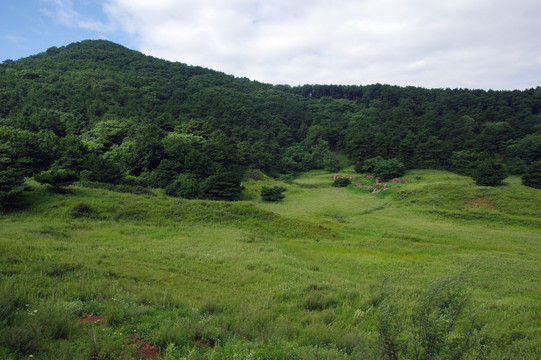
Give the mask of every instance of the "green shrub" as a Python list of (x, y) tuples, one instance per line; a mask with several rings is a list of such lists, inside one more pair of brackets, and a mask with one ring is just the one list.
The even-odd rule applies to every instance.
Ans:
[(35, 322), (26, 322), (7, 329), (1, 334), (0, 341), (2, 345), (13, 351), (17, 351), (23, 354), (30, 354), (37, 353), (40, 349), (41, 345), (40, 344), (41, 330), (38, 324)]
[(29, 301), (29, 299), (24, 290), (24, 289), (17, 285), (15, 285), (8, 281), (4, 281), (0, 288), (0, 323), (5, 322), (9, 324), (14, 316), (17, 309), (24, 308)]
[(61, 188), (69, 185), (78, 180), (78, 175), (73, 171), (69, 169), (49, 169), (51, 170), (44, 171), (40, 173), (35, 175), (34, 178), (37, 182), (51, 186), (55, 192), (60, 192)]
[(24, 177), (21, 172), (16, 170), (17, 169), (9, 168), (2, 170), (0, 166), (0, 206), (5, 209), (9, 209), (16, 206), (18, 202), (17, 200), (20, 194), (24, 191), (26, 187), (24, 183)]
[(208, 177), (202, 184), (201, 189), (204, 196), (209, 199), (218, 200), (237, 200), (243, 188), (241, 184), (242, 177), (238, 173), (232, 172), (222, 172)]
[(120, 325), (123, 321), (124, 317), (124, 312), (121, 306), (117, 304), (111, 304), (107, 306), (106, 313), (105, 313), (107, 321), (111, 326), (116, 326)]
[(303, 333), (300, 337), (300, 342), (302, 345), (327, 346), (331, 344), (336, 344), (341, 335), (339, 331), (333, 327), (318, 323), (307, 325)]
[(391, 159), (389, 160), (382, 160), (377, 162), (374, 167), (373, 174), (375, 177), (379, 177), (383, 179), (391, 179), (400, 177), (404, 175), (406, 171), (406, 167), (403, 163), (396, 159)]
[(36, 314), (36, 319), (40, 326), (45, 337), (49, 339), (67, 339), (72, 330), (73, 322), (68, 311), (60, 304), (53, 304), (47, 303), (39, 308)]
[(541, 189), (541, 161), (537, 161), (533, 163), (527, 168), (526, 172), (522, 177), (522, 183), (523, 185), (538, 189)]
[(294, 176), (291, 174), (283, 174), (278, 177), (278, 180), (284, 182), (288, 184), (292, 184), (294, 179)]
[(381, 156), (379, 156), (365, 160), (361, 163), (360, 162), (355, 165), (355, 171), (358, 173), (372, 173), (377, 163), (384, 160)]
[(83, 203), (78, 203), (78, 204), (74, 206), (71, 212), (72, 216), (75, 217), (81, 217), (90, 215), (92, 212), (92, 208), (89, 204)]
[(110, 160), (94, 154), (91, 154), (86, 160), (84, 164), (85, 169), (81, 173), (81, 178), (88, 181), (101, 182), (108, 183), (117, 184), (123, 181), (123, 176), (122, 171), (119, 165), (114, 162)]
[(178, 197), (189, 199), (195, 198), (199, 196), (199, 189), (195, 180), (189, 178), (185, 176), (180, 176), (174, 181), (165, 187), (165, 194), (169, 196)]
[(150, 173), (147, 181), (148, 186), (155, 188), (165, 188), (169, 184), (174, 181), (178, 174), (175, 170), (173, 162), (167, 159), (163, 159), (157, 168)]
[(506, 167), (509, 174), (514, 175), (521, 175), (525, 174), (527, 170), (527, 166), (525, 161), (518, 157), (516, 157), (506, 162)]
[(480, 333), (481, 327), (468, 312), (470, 293), (463, 285), (463, 278), (459, 276), (450, 276), (438, 280), (431, 284), (417, 303), (411, 314), (404, 307), (399, 295), (387, 292), (382, 294), (383, 300), (378, 309), (378, 338), (380, 355), (381, 359), (457, 359), (482, 358), (483, 349), (484, 340)]
[(332, 186), (337, 187), (346, 187), (351, 184), (351, 180), (348, 178), (338, 178), (336, 179), (335, 179), (332, 185)]
[(449, 160), (450, 166), (450, 171), (460, 175), (468, 176), (472, 176), (475, 168), (475, 163), (477, 160), (479, 154), (471, 151), (465, 150), (453, 152)]
[(86, 356), (80, 358), (100, 360), (107, 360), (118, 359), (118, 355), (125, 346), (121, 341), (112, 337), (108, 334), (98, 327), (91, 326), (89, 334), (90, 345)]
[(260, 193), (262, 201), (272, 202), (279, 201), (285, 198), (285, 195), (282, 193), (287, 190), (286, 189), (278, 186), (270, 187), (263, 186)]
[(479, 160), (476, 164), (475, 170), (473, 172), (473, 178), (477, 185), (484, 186), (493, 186), (500, 185), (502, 181), (508, 175), (502, 163), (494, 159), (488, 158), (482, 159), (484, 160)]

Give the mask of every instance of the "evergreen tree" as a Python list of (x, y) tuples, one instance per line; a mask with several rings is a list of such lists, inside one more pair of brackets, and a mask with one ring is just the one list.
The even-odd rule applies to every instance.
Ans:
[(528, 168), (526, 172), (522, 177), (522, 184), (526, 186), (532, 187), (537, 189), (541, 189), (541, 161), (536, 161), (531, 164)]
[(203, 183), (202, 190), (204, 196), (210, 199), (221, 200), (237, 200), (243, 188), (241, 185), (241, 178), (239, 173), (229, 171), (227, 172), (218, 173), (207, 178)]
[(187, 199), (192, 199), (196, 198), (200, 196), (200, 189), (197, 180), (191, 177), (184, 175), (180, 175), (172, 182), (166, 186), (165, 190), (165, 194), (169, 196), (180, 197)]
[(8, 167), (0, 170), (0, 207), (5, 208), (10, 208), (15, 204), (18, 197), (25, 189), (24, 181), (24, 177), (14, 168)]
[(503, 164), (503, 163), (491, 158), (486, 158), (478, 161), (473, 172), (473, 178), (477, 185), (484, 186), (493, 186), (500, 185), (502, 181), (507, 175), (507, 173)]
[(382, 160), (376, 163), (374, 167), (373, 174), (375, 177), (379, 177), (383, 179), (390, 179), (400, 177), (404, 175), (406, 171), (406, 168), (403, 163), (402, 163), (396, 159), (392, 159), (388, 160)]
[(46, 184), (52, 187), (53, 191), (57, 192), (61, 192), (63, 187), (67, 186), (78, 180), (77, 174), (73, 171), (69, 169), (57, 169), (53, 168), (35, 175), (34, 179), (42, 184)]

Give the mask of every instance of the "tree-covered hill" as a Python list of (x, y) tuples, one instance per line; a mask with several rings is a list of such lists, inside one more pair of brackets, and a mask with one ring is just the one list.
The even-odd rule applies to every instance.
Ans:
[(397, 158), (410, 168), (436, 168), (468, 173), (476, 159), (490, 157), (503, 161), (512, 173), (521, 173), (531, 163), (541, 158), (541, 88), (518, 91), (499, 91), (404, 88), (380, 84), (365, 86), (313, 85), (295, 87), (270, 85), (235, 77), (208, 69), (157, 59), (104, 40), (86, 40), (15, 61), (7, 60), (0, 65), (0, 188), (3, 198), (11, 198), (20, 188), (22, 178), (46, 171), (70, 170), (83, 180), (135, 184), (153, 187), (171, 187), (171, 193), (181, 193), (188, 197), (227, 198), (234, 199), (240, 191), (240, 181), (245, 167), (252, 166), (275, 175), (319, 168), (337, 170), (336, 153), (346, 153), (354, 163), (375, 157)]

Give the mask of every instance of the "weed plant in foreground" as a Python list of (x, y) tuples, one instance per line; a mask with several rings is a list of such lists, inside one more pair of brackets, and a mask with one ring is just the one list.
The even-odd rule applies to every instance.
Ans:
[[(520, 178), (507, 178), (502, 186), (494, 188), (476, 186), (471, 179), (440, 171), (415, 171), (404, 175), (412, 182), (388, 186), (389, 190), (376, 194), (355, 187), (333, 188), (329, 172), (309, 172), (288, 183), (270, 183), (287, 189), (287, 197), (280, 202), (262, 202), (258, 196), (236, 203), (176, 199), (70, 186), (65, 194), (53, 194), (38, 186), (26, 195), (31, 206), (0, 215), (0, 358), (79, 359), (143, 359), (147, 351), (158, 358), (217, 359), (359, 359), (423, 358), (437, 354), (439, 359), (538, 359), (541, 355), (541, 291), (539, 287), (541, 195), (538, 190), (520, 185)], [(269, 178), (245, 182), (247, 194), (257, 194)]]

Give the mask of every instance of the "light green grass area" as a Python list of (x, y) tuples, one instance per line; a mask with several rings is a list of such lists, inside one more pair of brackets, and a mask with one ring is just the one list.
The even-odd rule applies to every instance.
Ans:
[[(541, 192), (521, 185), (519, 178), (509, 177), (501, 187), (477, 187), (471, 179), (443, 171), (410, 171), (404, 178), (412, 180), (404, 184), (388, 184), (388, 190), (375, 194), (352, 185), (346, 188), (332, 188), (331, 172), (317, 171), (308, 172), (285, 184), (260, 175), (246, 180), (244, 200), (235, 203), (178, 199), (128, 194), (72, 186), (66, 194), (51, 194), (37, 184), (27, 195), (28, 206), (20, 210), (0, 214), (0, 358), (78, 359), (143, 358), (132, 338), (134, 333), (158, 348), (163, 358), (212, 359), (301, 359), (392, 358), (414, 359), (421, 349), (424, 328), (441, 331), (453, 321), (449, 312), (439, 313), (436, 323), (422, 316), (422, 309), (445, 295), (466, 299), (454, 327), (445, 337), (440, 359), (448, 359), (453, 344), (466, 337), (474, 345), (464, 358), (515, 359), (537, 359), (541, 357)], [(285, 200), (274, 203), (263, 203), (257, 195), (264, 184), (285, 186)], [(351, 181), (374, 185), (374, 179), (362, 178), (350, 168), (339, 173), (357, 178)], [(89, 315), (105, 315), (107, 326), (78, 320)], [(459, 279), (455, 285), (436, 290), (447, 279)]]

